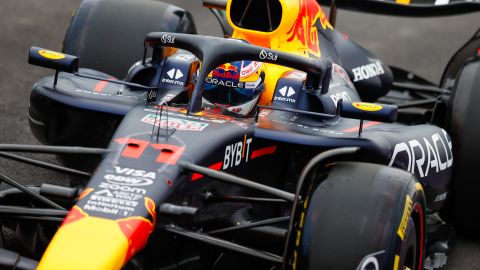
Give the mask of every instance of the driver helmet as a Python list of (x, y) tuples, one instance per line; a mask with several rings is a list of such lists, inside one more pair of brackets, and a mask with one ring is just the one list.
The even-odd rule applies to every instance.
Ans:
[(221, 65), (208, 74), (206, 79), (203, 97), (203, 103), (204, 107), (217, 108), (224, 109), (236, 115), (242, 116), (246, 116), (253, 111), (258, 101), (260, 94), (264, 88), (264, 79), (265, 75), (263, 63), (254, 61), (236, 61), (238, 62), (226, 63)]

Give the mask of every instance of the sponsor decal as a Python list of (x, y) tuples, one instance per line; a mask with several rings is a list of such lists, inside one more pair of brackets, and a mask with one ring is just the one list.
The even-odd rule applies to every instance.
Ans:
[(184, 77), (184, 74), (180, 71), (182, 70), (178, 69), (173, 68), (166, 73), (167, 74), (169, 78), (162, 77), (162, 83), (166, 82), (167, 83), (183, 86), (184, 84), (184, 82), (178, 80)]
[[(262, 64), (261, 63), (256, 61), (252, 61), (249, 63), (248, 64), (249, 61), (246, 61), (242, 62), (241, 72), (240, 73), (242, 77), (247, 77), (254, 73), (258, 71)], [(248, 63), (247, 65), (244, 66), (245, 63)]]
[(435, 202), (440, 202), (446, 200), (448, 192), (445, 192), (445, 193), (437, 195), (434, 201)]
[[(221, 124), (229, 123), (232, 124), (236, 125), (242, 128), (247, 129), (247, 124), (253, 124), (253, 122), (245, 121), (246, 120), (238, 121), (234, 118), (228, 116), (216, 114), (214, 115), (208, 115), (208, 119), (207, 117), (197, 116), (200, 115), (205, 115), (205, 111), (201, 112), (197, 115), (191, 115), (173, 112), (171, 111), (167, 111), (168, 115), (173, 117), (176, 118), (189, 119), (197, 121), (202, 121), (210, 123)], [(148, 109), (143, 109), (147, 112), (150, 112), (154, 113), (158, 112), (156, 110)], [(171, 110), (175, 111), (176, 109), (171, 107), (167, 110)]]
[[(114, 197), (108, 195), (108, 192), (115, 191), (120, 191), (132, 193), (145, 195), (146, 194), (146, 190), (142, 188), (134, 187), (132, 187), (124, 185), (112, 184), (107, 182), (103, 182), (98, 186), (101, 188), (108, 191), (103, 194), (109, 197)], [(102, 195), (102, 191), (98, 191), (94, 194), (101, 195)]]
[(281, 101), (293, 103), (296, 103), (296, 99), (290, 97), (296, 94), (295, 90), (291, 87), (287, 86), (285, 86), (278, 90), (281, 96), (274, 96), (274, 101)]
[(168, 94), (164, 96), (164, 98), (163, 96), (161, 100), (167, 102), (168, 102), (173, 99), (176, 95), (174, 94)]
[[(443, 171), (452, 166), (453, 162), (452, 143), (447, 133), (442, 129), (443, 135), (442, 137), (439, 133), (435, 133), (429, 137), (424, 137), (418, 140), (414, 139), (407, 142), (402, 142), (395, 145), (391, 160), (389, 166), (393, 165), (395, 161), (406, 162), (406, 170), (416, 175), (421, 178), (428, 176), (429, 172), (433, 170), (437, 173)], [(399, 159), (401, 155), (404, 159)]]
[(376, 104), (372, 103), (360, 102), (355, 102), (351, 104), (358, 109), (364, 111), (374, 112), (383, 109), (383, 106)]
[(148, 103), (153, 102), (154, 102), (157, 96), (157, 89), (150, 89), (148, 93), (148, 98), (147, 96)]
[(345, 133), (341, 132), (335, 131), (328, 129), (317, 128), (317, 127), (299, 124), (291, 121), (285, 121), (273, 119), (270, 120), (270, 121), (281, 124), (295, 126), (295, 127), (307, 130), (310, 130), (315, 132), (319, 132), (327, 134), (338, 135), (342, 135)]
[(170, 36), (169, 34), (166, 34), (161, 37), (161, 42), (165, 44), (174, 44), (175, 40), (175, 37)]
[(216, 78), (213, 78), (207, 77), (206, 80), (207, 83), (213, 84), (215, 85), (228, 87), (235, 88), (242, 88), (244, 87), (244, 83), (237, 82), (233, 81), (224, 80), (220, 80)]
[(105, 213), (106, 214), (119, 215), (127, 217), (131, 215), (135, 209), (138, 203), (127, 200), (112, 198), (102, 196), (92, 195), (87, 203), (83, 208), (85, 211)]
[(119, 176), (111, 174), (107, 174), (103, 177), (108, 182), (112, 184), (122, 185), (133, 186), (147, 186), (152, 184), (153, 182), (152, 180), (144, 178), (136, 178), (121, 176)]
[(156, 172), (148, 172), (143, 170), (139, 170), (125, 167), (114, 166), (114, 172), (105, 175), (104, 178), (108, 183), (120, 185), (137, 186), (144, 186), (151, 185), (156, 177)]
[(223, 164), (223, 170), (234, 167), (238, 166), (243, 162), (248, 162), (249, 158), (250, 150), (250, 145), (253, 139), (251, 138), (247, 138), (247, 135), (244, 135), (244, 140), (226, 146)]
[[(179, 113), (168, 111), (168, 115), (170, 116), (188, 119), (208, 122), (221, 124), (234, 121), (233, 117), (232, 119), (231, 119), (227, 117), (224, 119), (208, 118), (200, 116), (195, 115), (191, 115)], [(144, 109), (144, 111), (149, 112), (155, 113), (158, 111), (156, 110), (148, 109)], [(215, 115), (215, 117), (225, 117), (220, 115), (219, 115)], [(170, 110), (175, 109), (170, 107)]]
[(288, 73), (288, 74), (285, 78), (297, 79), (302, 80), (306, 78), (306, 73), (298, 71), (292, 71)]
[(85, 90), (79, 89), (75, 89), (75, 91), (81, 93), (85, 94), (98, 95), (107, 97), (122, 98), (133, 99), (138, 100), (145, 101), (144, 95), (142, 96), (135, 96), (119, 94), (111, 94), (100, 92), (96, 92)]
[(354, 82), (356, 82), (369, 79), (384, 74), (385, 72), (382, 65), (379, 60), (375, 62), (370, 64), (365, 65), (352, 69), (352, 71), (354, 75)]
[(220, 69), (226, 71), (234, 73), (238, 73), (238, 69), (239, 67), (237, 65), (229, 63), (225, 63), (221, 65), (216, 68), (216, 69)]
[(162, 116), (162, 118), (158, 117), (153, 114), (148, 114), (140, 121), (163, 128), (169, 127), (167, 128), (172, 128), (177, 130), (194, 131), (202, 131), (210, 124), (204, 123), (191, 121), (177, 118)]
[(176, 60), (184, 61), (188, 62), (194, 59), (195, 57), (194, 55), (188, 54), (177, 54), (175, 57)]
[(336, 74), (346, 82), (349, 86), (353, 86), (353, 84), (350, 79), (348, 75), (342, 67), (336, 64), (333, 64), (333, 69), (335, 73)]
[(258, 78), (255, 82), (245, 82), (245, 86), (243, 86), (247, 89), (256, 89), (263, 81), (263, 79), (262, 78)]
[(381, 251), (367, 255), (365, 258), (364, 257), (356, 269), (357, 270), (378, 270), (380, 269), (380, 265), (379, 258), (382, 256), (380, 255), (384, 255), (385, 251)]
[(266, 60), (277, 61), (278, 57), (278, 54), (270, 52), (265, 51), (267, 50), (262, 50), (259, 55), (259, 59), (262, 60)]
[(233, 80), (239, 80), (240, 78), (240, 74), (235, 72), (225, 71), (220, 71), (219, 69), (215, 69), (213, 72), (213, 76), (219, 78), (221, 78)]
[(139, 203), (138, 201), (144, 197), (146, 190), (140, 188), (132, 187), (104, 182), (99, 185), (100, 190), (93, 192), (86, 202), (84, 208), (85, 211), (95, 212), (99, 212), (107, 214), (118, 215), (127, 217), (132, 214)]
[(405, 236), (405, 232), (408, 225), (408, 221), (413, 208), (413, 203), (411, 197), (408, 195), (407, 194), (403, 213), (402, 217), (401, 222), (397, 231), (398, 236), (403, 240), (404, 240)]
[(335, 104), (336, 107), (337, 105), (339, 100), (342, 100), (351, 101), (351, 99), (346, 91), (344, 91), (331, 95), (330, 96), (332, 100)]
[(181, 71), (180, 69), (172, 69), (168, 71), (167, 74), (171, 79), (173, 79), (177, 80), (183, 77), (184, 75)]
[(65, 56), (64, 54), (49, 50), (40, 50), (38, 53), (43, 57), (48, 59), (55, 60), (59, 60), (65, 58)]

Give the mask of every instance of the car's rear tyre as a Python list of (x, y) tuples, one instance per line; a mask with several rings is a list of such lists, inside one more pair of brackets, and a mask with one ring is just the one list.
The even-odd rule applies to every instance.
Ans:
[(378, 269), (400, 269), (423, 270), (425, 239), (425, 197), (420, 184), (416, 181), (415, 177), (407, 172), (381, 165), (362, 163), (339, 163), (326, 174), (319, 178), (322, 183), (317, 186), (313, 185), (310, 193), (304, 206), (304, 210), (293, 234), (296, 239), (296, 247), (293, 252), (291, 260), (296, 269), (357, 269), (361, 270)]
[(480, 197), (478, 193), (480, 189), (480, 181), (478, 177), (477, 165), (480, 152), (480, 128), (478, 121), (480, 114), (480, 57), (476, 57), (467, 62), (457, 77), (450, 101), (447, 128), (452, 138), (454, 159), (452, 186), (452, 195), (447, 206), (448, 212), (447, 216), (452, 219), (458, 231), (464, 234), (475, 237), (480, 237), (480, 232), (478, 229), (480, 226)]
[(83, 0), (74, 14), (70, 25), (66, 33), (63, 46), (65, 53), (72, 54), (80, 57), (80, 67), (89, 68), (104, 72), (118, 78), (124, 78), (130, 66), (143, 57), (143, 42), (146, 34), (154, 31), (177, 32), (196, 34), (196, 30), (192, 16), (184, 10), (173, 5), (153, 0)]

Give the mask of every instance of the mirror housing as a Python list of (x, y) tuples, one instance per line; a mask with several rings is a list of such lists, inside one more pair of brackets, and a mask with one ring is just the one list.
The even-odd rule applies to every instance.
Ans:
[(338, 103), (337, 108), (341, 117), (357, 119), (392, 123), (397, 120), (398, 107), (394, 105), (381, 104), (362, 102), (353, 102), (341, 100)]
[(38, 47), (30, 47), (29, 52), (28, 63), (34, 65), (59, 71), (70, 73), (78, 73), (79, 65), (79, 59), (78, 57)]

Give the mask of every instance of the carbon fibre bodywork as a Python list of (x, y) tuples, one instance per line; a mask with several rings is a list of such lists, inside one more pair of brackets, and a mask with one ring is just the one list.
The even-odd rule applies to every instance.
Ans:
[[(356, 219), (343, 214), (346, 229), (367, 215), (370, 222), (369, 233), (362, 233), (362, 226), (349, 231), (365, 238), (368, 243), (353, 251), (355, 259), (345, 262), (345, 269), (358, 264), (359, 269), (374, 259), (384, 267), (397, 269), (399, 265), (422, 269), (426, 251), (426, 214), (435, 214), (443, 208), (449, 195), (453, 164), (452, 141), (442, 125), (431, 124), (448, 98), (448, 92), (423, 82), (413, 85), (394, 82), (394, 75), (403, 82), (409, 80), (407, 72), (387, 66), (368, 51), (334, 29), (317, 3), (312, 0), (281, 0), (270, 5), (269, 1), (230, 1), (227, 6), (226, 20), (233, 30), (231, 38), (219, 38), (167, 32), (151, 32), (145, 37), (143, 59), (132, 66), (122, 82), (107, 74), (91, 69), (77, 69), (78, 58), (34, 47), (30, 49), (29, 63), (55, 69), (55, 76), (42, 79), (32, 89), (29, 111), (30, 126), (34, 135), (44, 144), (107, 148), (102, 157), (93, 159), (59, 157), (66, 166), (91, 172), (90, 180), (81, 183), (82, 191), (43, 255), (39, 269), (64, 268), (76, 265), (88, 268), (119, 268), (138, 259), (152, 268), (173, 267), (196, 255), (198, 264), (211, 269), (257, 267), (255, 259), (264, 259), (269, 267), (273, 265), (315, 269), (317, 265), (335, 264), (336, 258), (316, 258), (316, 247), (335, 226), (336, 206), (342, 204), (342, 196), (348, 196), (349, 209), (360, 207)], [(205, 103), (203, 97), (209, 73), (219, 65), (243, 60), (262, 62), (262, 74), (258, 73), (264, 88), (260, 93), (257, 106), (246, 116), (237, 115), (223, 107)], [(315, 157), (337, 151), (355, 153), (355, 163), (326, 169), (322, 175), (303, 173)], [(279, 217), (291, 221), (288, 226), (264, 228), (247, 236), (233, 233), (229, 244), (213, 235), (238, 228), (255, 220)], [(254, 257), (245, 265), (233, 265), (236, 257), (210, 250), (197, 250), (165, 232), (207, 242)], [(268, 190), (279, 197), (274, 205), (253, 206), (252, 201), (272, 202), (273, 198), (263, 197)], [(284, 241), (285, 249), (250, 238), (257, 233), (276, 243)], [(254, 25), (264, 3), (270, 16), (264, 24)], [(236, 241), (266, 248), (266, 252), (236, 246)], [(305, 178), (310, 182), (328, 180), (306, 191), (302, 185)], [(409, 256), (401, 255), (407, 238), (414, 247)], [(370, 237), (377, 223), (383, 226), (377, 242)], [(337, 178), (343, 182), (338, 190), (347, 189), (346, 193), (325, 191), (335, 186)], [(175, 14), (168, 18), (183, 21), (193, 32), (188, 15), (179, 18)], [(393, 104), (405, 107), (400, 121), (395, 123), (397, 108)], [(329, 218), (328, 223), (315, 215), (321, 207)], [(361, 181), (350, 185), (349, 167)], [(157, 249), (166, 254), (164, 260), (156, 260)], [(321, 204), (307, 207), (310, 197)], [(363, 103), (381, 99), (390, 104)], [(371, 196), (357, 206), (356, 201), (363, 197)], [(294, 206), (288, 210), (283, 204), (291, 202)], [(323, 226), (328, 229), (310, 231)]]
[[(304, 151), (306, 157), (325, 150), (342, 146), (359, 146), (364, 150), (364, 160), (401, 168), (414, 173), (425, 186), (429, 210), (435, 211), (440, 209), (446, 199), (441, 196), (446, 193), (452, 166), (451, 142), (447, 133), (439, 127), (428, 125), (407, 126), (400, 124), (390, 124), (371, 121), (365, 123), (363, 133), (358, 137), (359, 120), (337, 117), (331, 119), (311, 116), (298, 117), (295, 113), (263, 109), (260, 113), (257, 123), (254, 118), (244, 119), (204, 112), (199, 115), (190, 115), (178, 108), (166, 109), (171, 127), (172, 138), (178, 137), (182, 143), (172, 143), (179, 147), (185, 147), (185, 153), (194, 163), (209, 166), (222, 162), (222, 169), (253, 179), (258, 171), (249, 168), (250, 164), (248, 154), (264, 147), (275, 147), (280, 154), (280, 164), (287, 164), (293, 152)], [(154, 123), (160, 109), (145, 107), (148, 92), (141, 90), (134, 90), (106, 82), (101, 92), (95, 91), (98, 82), (61, 73), (56, 87), (52, 87), (54, 78), (47, 78), (37, 84), (33, 90), (30, 110), (31, 126), (35, 135), (45, 143), (52, 144), (64, 144), (87, 145), (83, 138), (91, 138), (88, 126), (78, 124), (86, 123), (96, 126), (104, 126), (103, 121), (116, 124), (123, 117), (122, 124), (116, 129), (115, 133), (105, 134), (105, 138), (113, 136), (111, 146), (120, 151), (115, 140), (125, 137), (149, 142), (155, 136)], [(316, 95), (323, 111), (335, 114), (337, 100), (346, 97), (352, 101), (361, 101), (350, 80), (344, 76), (345, 72), (338, 66), (334, 70), (328, 95)], [(245, 137), (252, 139), (249, 152), (240, 162), (233, 162), (234, 156), (228, 161), (225, 148), (235, 142), (243, 142)], [(279, 96), (278, 90), (285, 87), (292, 87), (297, 94), (312, 95), (289, 73), (285, 78), (280, 79), (275, 89)], [(157, 101), (181, 98), (184, 87), (171, 84), (164, 90), (159, 91)], [(193, 58), (191, 62), (165, 61), (165, 67), (158, 67), (162, 78), (167, 78), (166, 71), (173, 69), (188, 70)], [(148, 171), (153, 171), (148, 162), (141, 162), (133, 167)], [(292, 102), (276, 100), (271, 104), (280, 107), (288, 107)], [(51, 117), (60, 108), (66, 111), (60, 114), (65, 119)], [(78, 128), (72, 129), (64, 128), (60, 123), (73, 123)], [(312, 106), (312, 102), (303, 105), (301, 97), (292, 106)], [(165, 137), (159, 136), (159, 144), (166, 144)], [(270, 171), (278, 164), (266, 163), (274, 167), (264, 169)], [(287, 171), (281, 171), (278, 175), (289, 175)], [(298, 171), (304, 164), (300, 163), (294, 171)], [(179, 176), (170, 175), (165, 178), (175, 179)], [(77, 111), (83, 112), (79, 114), (64, 113)], [(229, 161), (236, 166), (225, 166)], [(56, 134), (47, 140), (47, 134)], [(102, 146), (100, 140), (93, 145)], [(173, 55), (169, 58), (175, 59), (179, 55)], [(63, 130), (56, 130), (60, 125)], [(163, 122), (168, 119), (162, 116)], [(143, 134), (136, 137), (132, 134)], [(61, 138), (69, 138), (63, 142)]]

